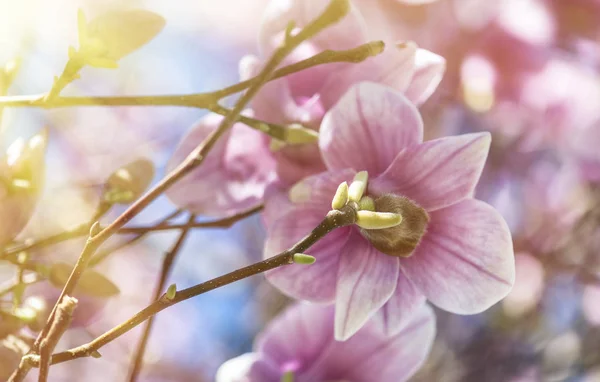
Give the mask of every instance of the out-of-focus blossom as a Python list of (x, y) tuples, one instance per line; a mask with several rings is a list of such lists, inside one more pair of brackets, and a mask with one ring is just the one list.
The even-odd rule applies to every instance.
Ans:
[(516, 276), (514, 286), (510, 293), (503, 299), (502, 304), (505, 314), (511, 317), (518, 317), (528, 312), (536, 306), (542, 296), (544, 285), (544, 270), (542, 265), (539, 260), (527, 253), (518, 253), (515, 257)]
[[(379, 82), (402, 92), (415, 103), (422, 103), (430, 96), (441, 80), (446, 64), (442, 57), (418, 47), (413, 43), (388, 44), (383, 53), (359, 63), (332, 63), (315, 67), (272, 81), (265, 85), (252, 101), (253, 114), (260, 120), (285, 125), (296, 123), (318, 130), (323, 116), (353, 84), (363, 81)], [(213, 174), (217, 168), (204, 165), (187, 178), (186, 186), (176, 186), (178, 191), (171, 191), (171, 198), (178, 205), (200, 213), (214, 215), (217, 211), (221, 214), (237, 212), (262, 199), (266, 186), (276, 181), (279, 187), (287, 188), (304, 177), (324, 171), (325, 167), (316, 144), (303, 144), (289, 145), (276, 149), (269, 147), (269, 138), (251, 138), (252, 143), (239, 145), (239, 155), (254, 159), (253, 165), (240, 172), (239, 166), (225, 165), (218, 168), (219, 174)], [(319, 1), (294, 1), (287, 2), (272, 2), (267, 9), (263, 18), (259, 37), (261, 52), (267, 56), (282, 39), (288, 23), (293, 20), (298, 28), (303, 27), (323, 10), (328, 3)], [(325, 49), (348, 49), (369, 42), (360, 13), (353, 7), (350, 13), (338, 24), (301, 45), (287, 61), (288, 64), (307, 58)], [(207, 129), (197, 127), (183, 141), (171, 162), (171, 168), (183, 158), (191, 149), (182, 149), (199, 143), (208, 133)], [(243, 80), (250, 78), (258, 73), (262, 65), (261, 59), (247, 55), (240, 63), (240, 75)], [(247, 140), (236, 131), (248, 131), (242, 128), (238, 128), (229, 135), (237, 141)], [(220, 152), (210, 155), (225, 157), (222, 145), (212, 150)], [(215, 177), (223, 179), (216, 188), (213, 181)], [(191, 186), (208, 192), (190, 192)], [(275, 177), (271, 177), (272, 164), (275, 163)], [(257, 179), (255, 173), (268, 174)], [(220, 201), (213, 204), (213, 199)]]
[(347, 339), (378, 311), (377, 318), (389, 333), (394, 333), (401, 328), (405, 319), (427, 299), (442, 309), (461, 314), (482, 312), (510, 292), (514, 279), (514, 257), (510, 232), (503, 218), (490, 205), (471, 198), (487, 156), (490, 140), (489, 134), (471, 134), (422, 142), (423, 129), (421, 117), (415, 107), (402, 94), (377, 84), (363, 83), (352, 88), (325, 117), (321, 129), (319, 144), (328, 171), (308, 178), (292, 188), (287, 206), (283, 198), (272, 199), (278, 209), (286, 212), (273, 222), (269, 222), (265, 257), (269, 257), (288, 248), (318, 225), (331, 208), (331, 201), (339, 184), (345, 181), (351, 182), (357, 171), (368, 171), (369, 179), (365, 195), (371, 198), (375, 211), (399, 213), (404, 221), (397, 226), (387, 229), (360, 229), (356, 226), (337, 229), (306, 252), (318, 258), (316, 264), (310, 267), (294, 265), (278, 268), (268, 273), (267, 278), (280, 289), (295, 298), (336, 304), (336, 339)]
[(584, 316), (588, 323), (595, 326), (600, 326), (600, 304), (597, 302), (600, 301), (600, 285), (589, 285), (584, 288), (582, 299), (582, 308)]
[(433, 311), (424, 305), (398, 334), (386, 337), (375, 324), (366, 325), (351, 339), (345, 342), (334, 341), (333, 334), (334, 311), (332, 307), (325, 307), (300, 303), (291, 307), (272, 322), (256, 340), (253, 353), (248, 353), (233, 359), (222, 365), (216, 376), (217, 382), (273, 382), (286, 381), (285, 376), (296, 382), (314, 382), (338, 380), (392, 382), (406, 381), (421, 366), (428, 354), (435, 335), (435, 322)]
[(43, 131), (26, 141), (22, 139), (15, 141), (8, 149), (5, 155), (0, 161), (0, 221), (0, 246), (6, 245), (25, 227), (33, 213), (39, 197), (43, 189), (45, 177), (45, 154), (47, 142), (47, 130)]
[[(254, 206), (262, 200), (267, 185), (275, 179), (274, 162), (268, 149), (263, 143), (262, 133), (238, 122), (219, 140), (206, 158), (202, 166), (187, 175), (167, 191), (167, 195), (176, 205), (194, 212), (211, 216), (226, 216)], [(218, 127), (222, 117), (210, 113), (198, 122), (183, 138), (169, 162), (168, 170), (171, 170), (181, 163), (206, 137)]]

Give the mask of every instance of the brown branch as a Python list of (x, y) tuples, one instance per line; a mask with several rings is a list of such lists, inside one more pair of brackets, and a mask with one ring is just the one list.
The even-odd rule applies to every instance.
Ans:
[[(0, 96), (0, 107), (21, 107), (56, 108), (84, 106), (179, 106), (184, 107), (207, 108), (221, 99), (245, 90), (257, 82), (258, 76), (251, 79), (243, 81), (220, 90), (204, 93), (169, 95), (131, 96), (103, 97), (65, 97), (59, 96), (49, 99), (45, 99), (45, 94), (18, 96)], [(384, 48), (384, 41), (373, 41), (348, 50), (326, 50), (306, 59), (276, 70), (270, 80), (274, 80), (313, 67), (329, 63), (337, 63), (342, 62), (357, 63), (382, 52)]]
[[(57, 354), (52, 356), (52, 364), (66, 362), (77, 358), (88, 357), (105, 345), (121, 336), (161, 311), (173, 305), (215, 289), (263, 272), (293, 263), (293, 254), (304, 252), (334, 229), (353, 224), (356, 220), (356, 209), (349, 204), (340, 210), (330, 211), (321, 223), (306, 236), (289, 249), (273, 257), (239, 269), (224, 275), (183, 290), (177, 291), (174, 297), (170, 299), (164, 294), (154, 302), (136, 314), (128, 320), (108, 331), (88, 343)], [(310, 266), (319, 266), (318, 262)]]
[(48, 377), (52, 353), (62, 335), (67, 329), (71, 321), (73, 312), (77, 305), (77, 299), (69, 296), (65, 296), (57, 307), (55, 317), (51, 325), (47, 335), (41, 342), (40, 346), (39, 369), (40, 368), (38, 382), (46, 382)]
[[(183, 228), (177, 240), (171, 249), (166, 255), (163, 261), (160, 275), (153, 294), (152, 301), (155, 301), (159, 299), (165, 287), (166, 281), (170, 273), (176, 257), (183, 245), (192, 227), (187, 227)], [(146, 347), (150, 336), (154, 321), (154, 315), (146, 323), (142, 335), (134, 352), (134, 356), (132, 366), (130, 370), (128, 380), (132, 382), (136, 381), (142, 366)], [(195, 215), (191, 214), (188, 220), (188, 223), (193, 223), (195, 219)]]

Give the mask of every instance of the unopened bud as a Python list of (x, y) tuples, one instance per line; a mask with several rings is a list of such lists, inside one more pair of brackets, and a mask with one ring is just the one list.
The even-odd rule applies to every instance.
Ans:
[(382, 229), (394, 227), (402, 223), (402, 215), (396, 213), (386, 212), (377, 212), (365, 210), (361, 210), (357, 212), (356, 224), (362, 228), (367, 229)]
[(338, 187), (332, 201), (332, 209), (334, 210), (338, 210), (345, 206), (347, 204), (348, 200), (348, 186), (347, 182), (342, 182)]
[(98, 359), (102, 357), (101, 353), (96, 350), (93, 350), (90, 354), (91, 357), (94, 358)]
[(154, 165), (149, 159), (138, 159), (117, 170), (111, 175), (107, 181), (104, 193), (104, 198), (107, 202), (117, 204), (126, 204), (131, 202), (140, 197), (144, 191), (148, 188), (154, 177)]
[(309, 265), (315, 263), (316, 259), (315, 257), (307, 254), (299, 253), (297, 253), (293, 255), (293, 259), (294, 263), (299, 264)]
[(358, 203), (362, 197), (367, 187), (368, 177), (368, 171), (359, 171), (355, 176), (353, 181), (349, 187), (348, 199)]
[(169, 300), (169, 301), (174, 299), (176, 295), (177, 289), (177, 288), (176, 284), (171, 284), (167, 289), (166, 293), (165, 294), (166, 299)]
[(287, 127), (285, 141), (290, 144), (303, 144), (314, 143), (318, 141), (319, 136), (317, 131), (304, 127), (298, 124), (293, 124)]

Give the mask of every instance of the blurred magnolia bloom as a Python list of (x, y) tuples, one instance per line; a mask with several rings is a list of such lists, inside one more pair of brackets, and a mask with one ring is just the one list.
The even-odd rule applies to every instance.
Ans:
[[(445, 67), (445, 60), (436, 54), (419, 48), (411, 42), (397, 44), (388, 43), (383, 53), (359, 63), (333, 63), (317, 66), (270, 82), (264, 86), (251, 103), (253, 114), (258, 119), (283, 125), (298, 124), (318, 130), (323, 116), (353, 84), (368, 80), (384, 84), (404, 93), (414, 103), (420, 104), (428, 98), (441, 80)], [(242, 127), (237, 127), (223, 139), (230, 141), (215, 148), (212, 158), (221, 157), (221, 166), (202, 166), (187, 177), (186, 185), (178, 186), (170, 195), (175, 204), (189, 208), (194, 212), (213, 215), (237, 212), (262, 199), (268, 185), (277, 183), (277, 187), (287, 188), (306, 176), (321, 172), (326, 169), (316, 144), (288, 144), (284, 142), (274, 142)], [(317, 16), (326, 6), (327, 2), (294, 0), (287, 2), (274, 1), (268, 6), (263, 18), (259, 35), (260, 51), (266, 58), (282, 40), (287, 24), (293, 20), (296, 28), (301, 28)], [(327, 49), (350, 49), (370, 41), (361, 14), (353, 7), (349, 15), (337, 24), (304, 43), (291, 54), (286, 63), (294, 63)], [(196, 125), (182, 141), (171, 161), (170, 169), (177, 164), (216, 127), (205, 122)], [(263, 60), (252, 56), (245, 56), (240, 63), (241, 80), (249, 79), (259, 73)], [(233, 156), (224, 152), (233, 146), (237, 147), (237, 155)], [(255, 136), (249, 145), (245, 143), (250, 135)], [(275, 176), (271, 176), (272, 166), (275, 166)], [(214, 178), (221, 180), (215, 188)], [(192, 189), (206, 192), (191, 192)], [(244, 157), (246, 163), (239, 162)]]
[(33, 214), (40, 195), (43, 191), (45, 178), (45, 157), (48, 130), (44, 130), (26, 141), (21, 138), (13, 143), (0, 161), (0, 175), (1, 179), (0, 198), (0, 246), (5, 245), (21, 232)]
[(505, 314), (511, 317), (520, 317), (535, 308), (542, 296), (544, 285), (544, 270), (541, 262), (529, 254), (525, 253), (517, 253), (515, 257), (516, 278), (513, 288), (510, 293), (506, 296), (502, 302), (502, 306)]
[(281, 212), (270, 214), (265, 257), (270, 257), (290, 247), (319, 224), (332, 206), (332, 199), (340, 183), (347, 181), (352, 189), (353, 177), (369, 175), (363, 182), (364, 210), (401, 215), (401, 223), (387, 228), (360, 224), (337, 229), (306, 251), (317, 258), (316, 264), (309, 267), (293, 264), (267, 272), (267, 278), (282, 291), (297, 299), (336, 304), (336, 339), (347, 339), (374, 315), (388, 333), (396, 333), (411, 314), (428, 299), (440, 308), (459, 314), (481, 313), (509, 293), (514, 280), (514, 257), (510, 232), (503, 218), (489, 205), (472, 197), (486, 159), (490, 142), (489, 133), (470, 134), (422, 142), (423, 131), (422, 120), (415, 106), (400, 93), (377, 84), (365, 83), (355, 86), (327, 113), (322, 124), (319, 145), (328, 171), (305, 179), (291, 189), (288, 200), (282, 197), (267, 200), (267, 209)]
[(377, 381), (382, 382), (401, 382), (411, 377), (425, 361), (431, 347), (435, 334), (435, 320), (432, 310), (426, 306), (422, 306), (401, 332), (391, 336), (385, 336), (375, 324), (366, 325), (351, 339), (345, 342), (339, 342), (333, 339), (333, 327), (334, 315), (333, 308), (300, 303), (289, 308), (282, 314), (274, 319), (255, 341), (254, 351), (228, 361), (221, 366), (216, 375), (216, 382), (278, 382), (283, 381), (306, 382), (314, 382), (339, 380), (359, 382)]

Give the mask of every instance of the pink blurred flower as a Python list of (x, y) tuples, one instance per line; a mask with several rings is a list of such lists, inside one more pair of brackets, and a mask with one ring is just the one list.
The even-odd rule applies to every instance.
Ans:
[[(167, 191), (167, 195), (176, 205), (194, 212), (212, 216), (226, 216), (253, 207), (263, 199), (266, 186), (275, 179), (274, 162), (267, 147), (263, 145), (263, 134), (238, 122), (219, 140), (200, 167), (189, 174)], [(168, 164), (167, 168), (170, 172), (185, 159), (199, 143), (218, 127), (223, 117), (210, 114), (203, 118), (184, 136)]]
[(515, 318), (524, 315), (536, 306), (540, 300), (544, 289), (544, 269), (539, 260), (527, 253), (520, 253), (515, 255), (516, 277), (514, 287), (502, 302), (504, 312), (509, 316)]
[[(389, 44), (383, 53), (358, 64), (348, 63), (332, 63), (311, 68), (267, 83), (252, 101), (252, 109), (255, 117), (268, 122), (286, 125), (296, 123), (318, 130), (323, 116), (353, 84), (363, 81), (379, 82), (405, 93), (408, 98), (418, 104), (424, 102), (435, 89), (440, 81), (445, 68), (445, 62), (442, 57), (417, 47), (413, 42), (395, 44)], [(239, 126), (223, 139), (229, 141), (212, 150), (211, 158), (221, 158), (219, 166), (205, 166), (196, 170), (170, 192), (171, 199), (178, 205), (198, 213), (223, 215), (238, 212), (261, 200), (267, 185), (277, 183), (278, 187), (287, 188), (306, 176), (321, 172), (326, 169), (316, 144), (287, 145), (279, 150), (270, 149), (268, 139)], [(271, 53), (283, 37), (286, 26), (292, 19), (298, 28), (303, 27), (323, 10), (328, 2), (291, 0), (287, 2), (272, 1), (268, 7), (263, 18), (259, 38), (261, 53), (266, 56)], [(299, 46), (286, 63), (296, 62), (327, 49), (349, 49), (369, 41), (361, 15), (355, 7), (340, 23)], [(180, 162), (214, 127), (207, 128), (205, 123), (199, 123), (182, 141), (170, 163), (170, 169)], [(240, 74), (243, 81), (257, 74), (262, 64), (261, 59), (253, 56), (245, 56), (240, 63)], [(235, 156), (227, 155), (223, 149), (232, 145), (237, 147)], [(241, 158), (245, 159), (242, 165), (233, 163)], [(214, 179), (219, 179), (216, 188)], [(271, 173), (275, 165), (275, 176)]]
[(285, 380), (281, 377), (286, 373), (292, 373), (294, 382), (312, 382), (337, 380), (392, 382), (405, 381), (415, 373), (425, 360), (431, 347), (435, 334), (435, 320), (432, 310), (428, 307), (421, 307), (404, 329), (395, 335), (390, 337), (384, 335), (375, 324), (365, 325), (353, 338), (345, 342), (335, 341), (332, 333), (334, 314), (333, 308), (300, 303), (291, 307), (273, 321), (257, 339), (252, 353), (248, 353), (228, 361), (221, 366), (216, 377), (216, 382), (277, 382)]
[[(283, 215), (269, 214), (267, 243), (264, 257), (269, 257), (288, 248), (318, 225), (331, 208), (331, 201), (340, 182), (351, 181), (357, 171), (366, 170), (369, 176), (367, 195), (380, 202), (381, 211), (399, 212), (405, 218), (398, 231), (361, 230), (354, 226), (337, 229), (307, 251), (318, 259), (311, 268), (294, 264), (268, 272), (267, 278), (285, 293), (295, 298), (317, 302), (336, 303), (336, 339), (347, 339), (378, 311), (377, 318), (389, 333), (396, 333), (402, 326), (406, 318), (428, 299), (440, 308), (459, 314), (479, 313), (504, 297), (511, 289), (514, 279), (514, 259), (510, 232), (503, 218), (490, 206), (472, 197), (489, 149), (490, 137), (488, 133), (472, 134), (443, 138), (422, 143), (423, 129), (421, 117), (413, 104), (400, 93), (376, 84), (364, 83), (355, 86), (327, 113), (322, 124), (319, 145), (328, 171), (305, 179), (290, 192), (291, 202), (281, 197), (267, 200), (268, 210), (284, 211)], [(401, 208), (383, 209), (386, 202), (403, 204)]]

